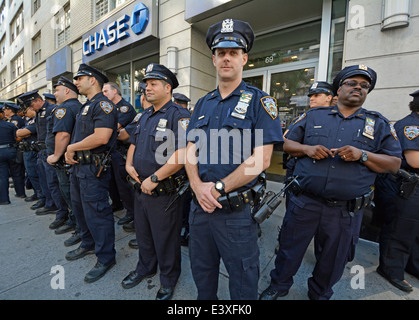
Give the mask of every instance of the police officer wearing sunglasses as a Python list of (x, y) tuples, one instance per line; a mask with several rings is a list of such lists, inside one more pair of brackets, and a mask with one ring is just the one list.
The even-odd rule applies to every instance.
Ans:
[(363, 109), (362, 106), (369, 92), (373, 91), (377, 77), (375, 71), (363, 65), (345, 67), (337, 76), (333, 83), (334, 89), (338, 94), (337, 106), (312, 108), (296, 121), (286, 137), (284, 148), (286, 152), (298, 158), (294, 173), (298, 178), (302, 190), (291, 195), (286, 214), (287, 218), (282, 226), (279, 242), (279, 249), (275, 262), (275, 269), (271, 271), (271, 281), (269, 287), (260, 296), (260, 300), (274, 300), (287, 294), (293, 283), (293, 277), (298, 270), (308, 245), (316, 233), (322, 250), (317, 259), (312, 275), (308, 280), (308, 298), (316, 300), (329, 300), (333, 294), (332, 287), (340, 280), (347, 262), (352, 260), (359, 235), (364, 208), (370, 204), (373, 195), (371, 187), (374, 183), (377, 173), (396, 173), (401, 165), (401, 150), (395, 131), (381, 114)]

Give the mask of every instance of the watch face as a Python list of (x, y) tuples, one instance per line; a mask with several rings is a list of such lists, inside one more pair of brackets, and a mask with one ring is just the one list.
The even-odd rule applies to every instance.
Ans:
[(217, 190), (221, 190), (223, 188), (222, 183), (218, 182), (215, 187), (216, 187)]

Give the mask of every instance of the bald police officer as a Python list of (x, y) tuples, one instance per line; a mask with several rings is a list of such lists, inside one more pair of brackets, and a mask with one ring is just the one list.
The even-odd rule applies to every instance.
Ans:
[(271, 273), (271, 283), (259, 298), (263, 300), (273, 300), (287, 294), (293, 283), (293, 277), (298, 270), (308, 245), (316, 232), (322, 251), (316, 262), (312, 275), (308, 280), (308, 295), (310, 299), (321, 300), (329, 300), (333, 293), (332, 287), (341, 278), (347, 262), (353, 258), (356, 243), (359, 236), (363, 210), (371, 202), (373, 185), (377, 173), (387, 172), (396, 173), (400, 166), (401, 149), (395, 133), (388, 121), (379, 113), (363, 109), (362, 106), (369, 92), (374, 89), (377, 77), (375, 71), (363, 65), (345, 67), (337, 76), (332, 84), (338, 93), (338, 102), (337, 106), (312, 108), (298, 119), (286, 137), (284, 150), (293, 156), (298, 157), (294, 173), (298, 178), (301, 188), (300, 192), (291, 195), (286, 215), (288, 216), (281, 229), (279, 250), (275, 262), (275, 268)]
[(103, 95), (102, 90), (104, 83), (108, 82), (108, 78), (98, 70), (85, 64), (81, 64), (74, 80), (80, 94), (85, 95), (88, 99), (77, 115), (73, 134), (65, 156), (66, 162), (73, 166), (70, 170), (70, 181), (72, 209), (76, 217), (82, 241), (79, 248), (66, 254), (66, 259), (72, 261), (83, 257), (94, 252), (97, 257), (97, 262), (84, 278), (85, 282), (91, 283), (98, 280), (105, 275), (107, 271), (116, 264), (115, 255), (115, 235), (113, 214), (109, 201), (109, 190), (110, 172), (106, 168), (110, 151), (116, 142), (117, 116), (115, 105)]
[(213, 54), (213, 61), (219, 80), (218, 88), (199, 100), (196, 105), (188, 130), (188, 146), (186, 168), (195, 199), (192, 203), (189, 220), (190, 232), (189, 244), (191, 264), (193, 277), (198, 290), (198, 299), (215, 300), (217, 295), (220, 258), (222, 258), (229, 274), (230, 299), (257, 299), (259, 268), (258, 228), (251, 211), (252, 187), (257, 184), (259, 175), (269, 167), (274, 144), (283, 142), (281, 126), (277, 108), (276, 100), (257, 88), (247, 85), (242, 79), (243, 68), (248, 60), (248, 53), (253, 46), (254, 34), (250, 25), (245, 21), (227, 19), (209, 27), (205, 41)]

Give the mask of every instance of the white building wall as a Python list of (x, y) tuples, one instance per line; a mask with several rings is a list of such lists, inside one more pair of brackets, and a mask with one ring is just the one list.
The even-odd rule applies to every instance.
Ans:
[[(400, 119), (410, 112), (408, 105), (412, 99), (409, 94), (419, 89), (419, 74), (418, 70), (419, 52), (419, 1), (411, 0), (411, 14), (409, 26), (385, 31), (381, 31), (382, 10), (383, 0), (349, 0), (349, 14), (345, 44), (344, 65), (364, 64), (375, 70), (378, 75), (377, 87), (368, 97), (364, 107), (371, 110), (379, 111), (390, 120), (395, 121)], [(365, 25), (360, 27), (359, 22), (363, 21), (358, 19), (363, 7)]]

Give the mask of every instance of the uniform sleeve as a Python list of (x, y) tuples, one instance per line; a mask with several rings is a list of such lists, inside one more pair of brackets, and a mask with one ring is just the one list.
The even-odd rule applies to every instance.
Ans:
[(395, 129), (397, 133), (397, 137), (399, 138), (402, 150), (414, 150), (419, 151), (419, 125), (415, 125), (414, 123), (409, 123), (397, 122), (395, 125)]
[[(256, 121), (255, 128), (256, 138), (258, 137), (257, 132), (263, 132), (263, 145), (277, 144), (284, 141), (280, 118), (278, 112), (277, 103), (275, 98), (269, 96), (265, 96), (260, 99), (260, 101), (256, 101), (258, 113)], [(256, 141), (256, 145), (259, 143)]]
[(383, 133), (381, 137), (381, 143), (379, 151), (376, 153), (380, 153), (395, 157), (402, 158), (402, 151), (400, 143), (400, 141), (397, 136), (397, 134), (392, 124), (391, 124), (387, 121), (382, 120), (384, 121), (383, 126)]
[(198, 138), (194, 133), (194, 129), (196, 128), (197, 122), (200, 120), (198, 119), (201, 115), (200, 112), (204, 99), (205, 98), (200, 98), (202, 99), (199, 99), (195, 106), (193, 114), (190, 117), (190, 121), (188, 125), (188, 127), (186, 131), (187, 141), (188, 142), (196, 143)]
[(58, 132), (66, 132), (70, 134), (71, 134), (74, 126), (75, 120), (72, 116), (71, 112), (65, 108), (61, 108), (56, 110), (53, 116), (55, 118), (54, 121), (54, 125), (52, 131), (54, 134)]
[(174, 126), (173, 130), (175, 134), (175, 150), (182, 149), (180, 148), (185, 148), (187, 143), (187, 130), (189, 126), (190, 122), (191, 115), (190, 114), (187, 110), (182, 108), (183, 109), (178, 109), (174, 114), (174, 118), (173, 120)]
[(94, 106), (93, 115), (94, 128), (104, 128), (115, 129), (116, 127), (116, 109), (114, 104), (108, 101), (100, 101)]
[(297, 119), (292, 123), (286, 136), (286, 139), (292, 140), (297, 142), (302, 143), (304, 142), (304, 138), (305, 130), (307, 119), (307, 113), (304, 113)]
[(126, 127), (128, 125), (133, 121), (136, 116), (136, 112), (133, 106), (128, 106), (124, 105), (119, 108), (118, 121), (119, 125), (120, 123), (122, 127)]

